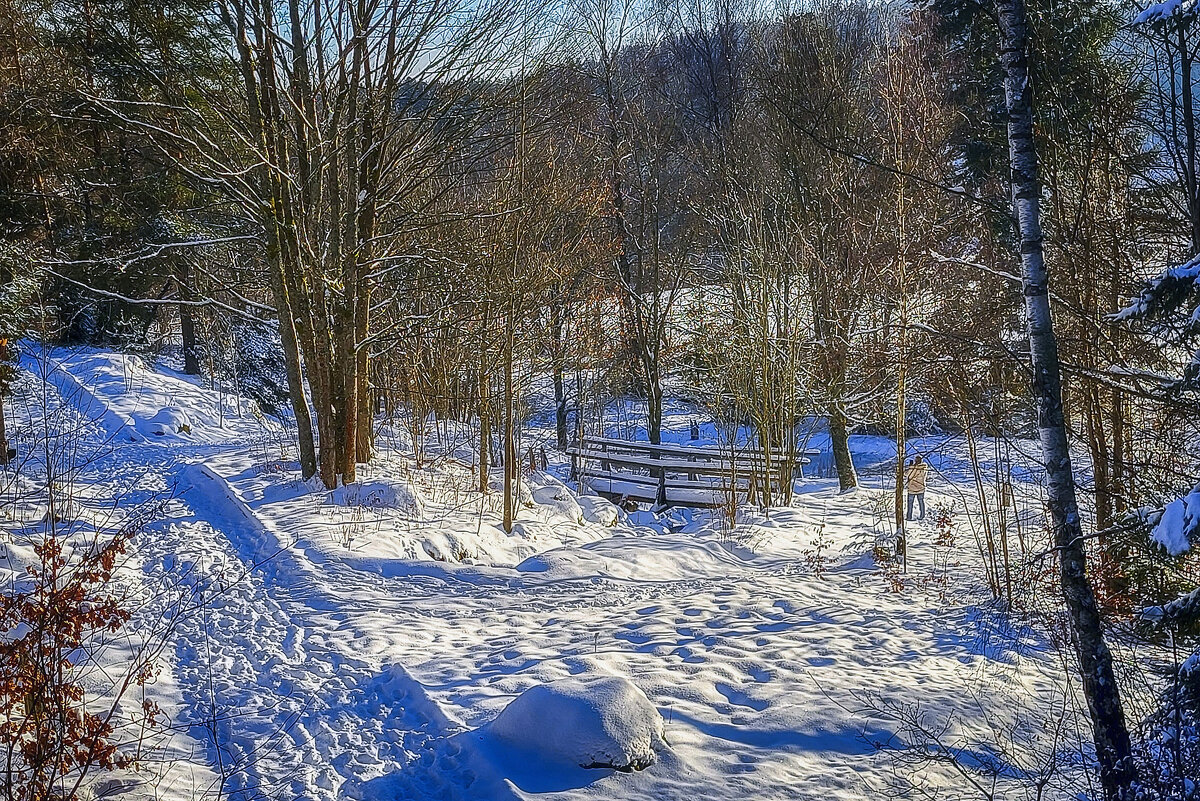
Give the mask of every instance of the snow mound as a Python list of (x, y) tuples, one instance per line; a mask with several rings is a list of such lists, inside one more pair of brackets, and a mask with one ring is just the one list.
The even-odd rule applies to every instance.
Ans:
[(496, 739), (521, 750), (538, 753), (551, 760), (570, 763), (586, 768), (612, 768), (623, 771), (640, 770), (654, 763), (657, 751), (665, 747), (662, 717), (643, 692), (626, 679), (614, 676), (586, 679), (565, 679), (532, 687), (513, 700), (489, 726)]
[[(457, 532), (449, 530), (435, 530), (420, 538), (419, 545), (422, 553), (434, 561), (473, 564), (482, 561), (487, 561), (488, 550), (482, 538), (473, 532)], [(414, 553), (415, 559), (420, 557)]]
[(542, 506), (564, 518), (578, 524), (585, 521), (584, 512), (573, 493), (559, 480), (547, 474), (543, 474), (530, 477), (530, 491), (532, 503)]
[(616, 505), (604, 498), (597, 496), (588, 496), (580, 495), (575, 498), (582, 510), (583, 517), (586, 521), (608, 527), (613, 527), (620, 521), (621, 512)]
[[(192, 427), (190, 418), (182, 409), (175, 407), (164, 407), (148, 417), (143, 424), (138, 426), (140, 431), (157, 437), (190, 434)], [(136, 414), (133, 419), (137, 420)]]
[(396, 483), (380, 481), (372, 481), (349, 484), (329, 492), (328, 503), (349, 507), (362, 506), (378, 509), (392, 509), (419, 513), (422, 505), (410, 487)]

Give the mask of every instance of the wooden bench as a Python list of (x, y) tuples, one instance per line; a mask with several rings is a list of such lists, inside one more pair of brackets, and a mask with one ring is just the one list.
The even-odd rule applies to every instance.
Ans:
[(669, 506), (716, 507), (725, 504), (731, 491), (753, 498), (766, 489), (762, 484), (769, 483), (772, 493), (782, 491), (817, 451), (806, 451), (802, 454), (764, 454), (760, 451), (745, 449), (731, 450), (708, 446), (655, 445), (651, 443), (592, 437), (566, 449), (572, 460), (572, 478), (603, 496)]

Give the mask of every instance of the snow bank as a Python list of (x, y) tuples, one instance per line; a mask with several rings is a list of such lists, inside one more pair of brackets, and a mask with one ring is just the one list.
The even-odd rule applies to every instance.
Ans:
[(655, 752), (665, 747), (662, 717), (643, 692), (626, 679), (614, 676), (586, 679), (565, 679), (532, 687), (513, 700), (490, 725), (491, 734), (498, 740), (519, 749), (540, 754), (553, 761), (570, 763), (586, 768), (613, 768), (624, 771), (644, 769), (655, 762)]
[(618, 520), (615, 507), (606, 515), (605, 501), (581, 506), (572, 490), (551, 476), (536, 474), (521, 482), (515, 522), (510, 533), (502, 527), (503, 500), (500, 492), (479, 493), (473, 469), (457, 460), (443, 460), (418, 467), (406, 456), (382, 448), (370, 464), (360, 465), (358, 482), (327, 491), (316, 478), (303, 482), (294, 463), (282, 472), (256, 470), (252, 451), (207, 457), (207, 462), (256, 515), (278, 531), (291, 532), (298, 548), (314, 551), (313, 557), (347, 563), (361, 570), (393, 576), (409, 574), (413, 568), (408, 562), (434, 561), (454, 565), (513, 567), (535, 554), (568, 545), (578, 545), (599, 540), (612, 533), (607, 526), (595, 524), (591, 518)]
[(66, 401), (74, 406), (88, 420), (98, 425), (108, 436), (132, 442), (140, 442), (142, 437), (137, 433), (135, 421), (128, 415), (115, 410), (107, 403), (82, 380), (71, 371), (51, 360), (49, 367), (39, 365), (36, 359), (23, 355), (21, 366), (35, 376), (45, 374), (47, 382), (55, 387)]
[(34, 376), (42, 376), (60, 392), (64, 399), (116, 441), (136, 442), (162, 440), (211, 443), (249, 442), (280, 430), (278, 423), (265, 418), (255, 403), (201, 386), (200, 379), (175, 374), (168, 370), (148, 367), (138, 356), (82, 348), (78, 349), (57, 349), (43, 353), (23, 354), (21, 367)]

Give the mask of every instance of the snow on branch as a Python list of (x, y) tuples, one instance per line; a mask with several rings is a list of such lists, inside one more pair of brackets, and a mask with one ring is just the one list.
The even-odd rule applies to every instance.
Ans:
[(1180, 307), (1193, 292), (1200, 292), (1200, 255), (1183, 264), (1169, 269), (1158, 276), (1147, 281), (1139, 295), (1129, 305), (1112, 316), (1116, 320), (1138, 319), (1166, 314), (1174, 311)]
[(1134, 20), (1134, 24), (1154, 23), (1164, 21), (1176, 15), (1182, 16), (1195, 14), (1197, 0), (1167, 0), (1163, 2), (1153, 3), (1140, 13)]
[(1163, 509), (1160, 517), (1151, 534), (1151, 539), (1159, 544), (1173, 556), (1178, 556), (1190, 550), (1192, 541), (1200, 530), (1200, 484), (1187, 495), (1173, 500)]
[(1186, 623), (1200, 618), (1200, 587), (1161, 606), (1153, 606), (1145, 608), (1142, 612), (1142, 617), (1158, 626)]

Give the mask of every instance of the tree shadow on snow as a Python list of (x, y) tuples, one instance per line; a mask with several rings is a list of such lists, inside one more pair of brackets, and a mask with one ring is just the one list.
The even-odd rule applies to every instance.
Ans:
[(852, 756), (867, 755), (877, 753), (883, 743), (890, 741), (894, 736), (890, 731), (866, 732), (860, 729), (848, 730), (819, 730), (808, 732), (786, 729), (763, 729), (750, 726), (708, 722), (689, 716), (673, 709), (672, 720), (686, 724), (711, 737), (754, 748), (836, 752)]
[[(588, 769), (548, 760), (536, 753), (510, 747), (494, 738), (486, 725), (481, 728), (457, 733), (430, 745), (430, 755), (416, 754), (412, 761), (397, 771), (345, 788), (346, 794), (362, 801), (391, 801), (437, 797), (470, 797), (496, 801), (521, 798), (517, 793), (553, 793), (585, 788), (614, 773), (612, 769)], [(435, 763), (452, 768), (453, 777), (443, 774), (444, 782), (431, 781)]]

